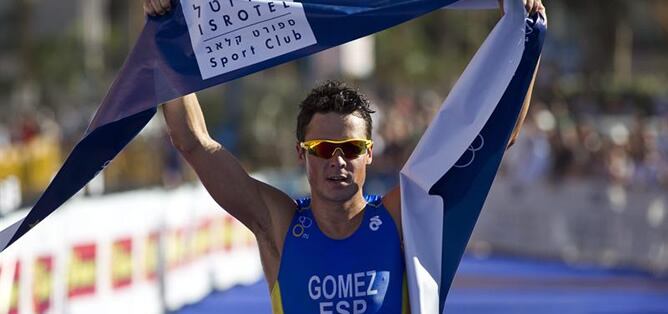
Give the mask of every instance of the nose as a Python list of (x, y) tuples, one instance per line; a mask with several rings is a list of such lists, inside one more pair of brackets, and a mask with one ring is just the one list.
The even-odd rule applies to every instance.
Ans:
[(336, 147), (332, 155), (329, 160), (330, 164), (330, 167), (334, 167), (343, 168), (346, 166), (346, 160), (345, 160), (343, 151), (340, 147)]

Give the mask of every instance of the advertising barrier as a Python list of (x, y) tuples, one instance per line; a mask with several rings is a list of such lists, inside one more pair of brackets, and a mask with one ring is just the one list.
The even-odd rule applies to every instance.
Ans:
[[(52, 215), (0, 256), (0, 314), (49, 313), (162, 313), (163, 309), (175, 310), (187, 304), (196, 302), (214, 290), (222, 290), (238, 284), (253, 283), (261, 278), (261, 269), (256, 246), (252, 233), (218, 206), (200, 185), (189, 185), (172, 190), (143, 190), (96, 197), (79, 197), (69, 202), (62, 210)], [(25, 210), (0, 219), (0, 226), (8, 225), (25, 215)]]
[(548, 260), (561, 260), (570, 264), (600, 266), (608, 268), (641, 270), (662, 277), (668, 276), (668, 199), (668, 195), (659, 187), (645, 189), (618, 186), (592, 179), (575, 179), (562, 182), (539, 181), (526, 184), (502, 177), (496, 180), (469, 245), (472, 253), (482, 255), (497, 253), (533, 257)]

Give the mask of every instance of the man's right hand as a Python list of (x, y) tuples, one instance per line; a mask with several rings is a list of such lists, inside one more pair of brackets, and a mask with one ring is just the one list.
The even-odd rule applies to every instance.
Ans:
[(167, 12), (171, 10), (171, 0), (143, 0), (143, 8), (146, 14), (151, 16), (162, 15), (166, 14)]

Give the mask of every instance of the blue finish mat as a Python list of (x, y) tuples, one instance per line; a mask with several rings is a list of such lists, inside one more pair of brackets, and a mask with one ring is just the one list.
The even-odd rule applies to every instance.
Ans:
[[(668, 313), (668, 279), (658, 279), (642, 273), (631, 271), (613, 271), (596, 268), (574, 268), (563, 264), (504, 258), (496, 258), (480, 260), (468, 257), (463, 259), (446, 303), (446, 312), (450, 314), (466, 313), (476, 314), (501, 313), (524, 314), (545, 313), (604, 314), (651, 314)], [(214, 292), (200, 302), (180, 309), (177, 314), (202, 314), (225, 313), (272, 314), (266, 283), (260, 282), (250, 286), (238, 287), (222, 292)]]

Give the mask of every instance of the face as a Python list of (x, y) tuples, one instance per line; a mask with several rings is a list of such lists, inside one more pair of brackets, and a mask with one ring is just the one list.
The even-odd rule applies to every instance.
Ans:
[[(311, 155), (303, 149), (297, 145), (299, 158), (305, 165), (307, 175), (313, 197), (317, 197), (334, 202), (342, 202), (352, 199), (357, 193), (361, 194), (366, 175), (366, 166), (372, 162), (372, 151), (370, 147), (365, 154), (353, 159), (345, 158), (340, 150), (336, 150), (331, 158), (326, 159)], [(305, 140), (325, 139), (332, 140), (340, 140), (356, 138), (366, 139), (366, 125), (363, 118), (353, 115), (341, 115), (337, 113), (316, 113), (306, 128)]]

